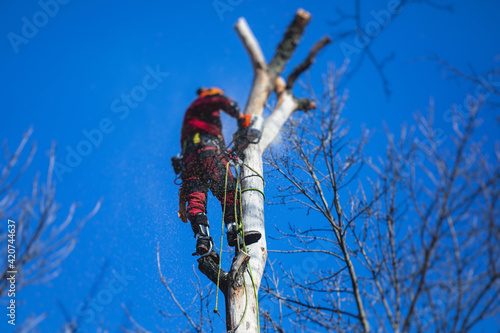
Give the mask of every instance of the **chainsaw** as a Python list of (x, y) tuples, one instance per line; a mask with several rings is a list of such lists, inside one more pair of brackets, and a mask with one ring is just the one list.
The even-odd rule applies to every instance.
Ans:
[(264, 124), (263, 117), (259, 115), (245, 115), (238, 119), (238, 125), (239, 129), (233, 134), (233, 141), (234, 145), (232, 151), (235, 156), (244, 159), (243, 153), (246, 148), (251, 144), (256, 144), (260, 141), (262, 134)]

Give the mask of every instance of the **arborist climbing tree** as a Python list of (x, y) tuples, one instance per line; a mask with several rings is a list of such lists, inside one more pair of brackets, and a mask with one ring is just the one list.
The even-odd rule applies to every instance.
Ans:
[[(238, 104), (233, 100), (227, 97), (220, 88), (201, 88), (197, 90), (198, 96), (186, 111), (181, 132), (181, 142), (182, 154), (173, 160), (176, 172), (180, 173), (182, 184), (179, 194), (180, 207), (179, 216), (184, 222), (190, 221), (196, 240), (196, 250), (194, 254), (202, 257), (210, 256), (218, 266), (219, 259), (209, 232), (209, 222), (207, 216), (207, 193), (209, 188), (220, 202), (224, 213), (223, 219), (227, 230), (227, 241), (229, 246), (234, 247), (237, 243), (238, 228), (236, 215), (239, 211), (239, 201), (235, 194), (236, 182), (231, 170), (227, 166), (230, 160), (237, 160), (239, 153), (247, 141), (244, 137), (250, 125), (250, 117), (245, 117), (240, 111)], [(237, 119), (239, 129), (235, 138), (238, 143), (234, 152), (226, 148), (225, 141), (222, 135), (221, 110)], [(255, 243), (260, 237), (260, 233), (249, 231), (245, 233), (245, 240), (247, 244)]]

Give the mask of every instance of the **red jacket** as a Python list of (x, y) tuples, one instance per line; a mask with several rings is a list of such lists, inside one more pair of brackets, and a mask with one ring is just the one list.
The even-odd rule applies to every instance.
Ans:
[(221, 109), (231, 116), (237, 118), (240, 112), (239, 108), (236, 102), (223, 95), (208, 95), (210, 96), (199, 97), (190, 105), (185, 114), (182, 127), (181, 136), (181, 148), (184, 141), (190, 136), (198, 132), (206, 132), (217, 136), (222, 137), (222, 124), (220, 118)]

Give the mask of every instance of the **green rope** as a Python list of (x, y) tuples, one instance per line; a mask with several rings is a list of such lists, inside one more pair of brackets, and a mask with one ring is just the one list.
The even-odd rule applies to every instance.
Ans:
[(265, 195), (263, 191), (257, 188), (246, 188), (248, 189), (241, 190), (241, 193), (248, 191), (256, 191), (262, 194), (263, 196), (264, 202), (265, 200)]
[(227, 163), (226, 168), (225, 182), (224, 203), (221, 231), (221, 242), (219, 260), (219, 266), (217, 282), (216, 301), (214, 312), (220, 315), (219, 311), (218, 310), (218, 300), (220, 279), (221, 267), (222, 253), (223, 243), (224, 223), (224, 219), (226, 207), (227, 187), (228, 172), (229, 168), (229, 163)]
[[(246, 191), (256, 191), (262, 194), (265, 202), (265, 195), (262, 190), (255, 188), (241, 189), (241, 179), (239, 169), (239, 165), (237, 165), (235, 169), (237, 179), (237, 183), (235, 189), (235, 199), (239, 198), (239, 205), (234, 205), (234, 209), (235, 221), (238, 226), (243, 243), (243, 248), (246, 254), (248, 253), (245, 242), (243, 221), (238, 221), (237, 206), (240, 208), (240, 216), (242, 216), (242, 193)], [(224, 220), (226, 208), (227, 189), (227, 185), (229, 169), (229, 162), (226, 165), (224, 203), (221, 232), (221, 245), (219, 259), (219, 266), (217, 282), (216, 303), (214, 312), (220, 315), (218, 308), (218, 299), (220, 279), (222, 255), (223, 240), (224, 224)], [(260, 321), (259, 302), (257, 294), (257, 291), (251, 267), (250, 260), (248, 263), (248, 270), (252, 283), (256, 300), (258, 332), (260, 332)], [(241, 324), (246, 314), (248, 303), (248, 295), (246, 291), (246, 286), (245, 279), (243, 279), (243, 283), (246, 297), (244, 311), (240, 320), (236, 327), (227, 332), (234, 332)], [(243, 164), (261, 178), (265, 187), (265, 180), (263, 176), (245, 163)], [(237, 239), (237, 245), (240, 249), (239, 239)]]
[[(261, 178), (263, 182), (263, 186), (265, 186), (265, 180), (263, 176), (258, 172), (254, 169), (245, 163), (242, 163), (243, 165), (252, 171), (259, 177)], [(256, 191), (262, 194), (264, 200), (265, 202), (265, 195), (263, 191), (257, 188), (248, 188), (241, 190), (240, 188), (240, 193), (242, 193), (248, 191)], [(238, 175), (239, 177), (239, 174)]]
[(251, 167), (245, 163), (243, 163), (243, 165), (250, 169), (252, 171), (259, 177), (261, 178), (263, 182), (263, 186), (265, 186), (265, 180), (263, 176), (258, 172)]

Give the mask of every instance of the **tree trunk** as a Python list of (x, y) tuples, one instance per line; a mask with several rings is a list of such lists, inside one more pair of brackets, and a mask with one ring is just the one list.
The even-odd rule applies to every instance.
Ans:
[[(330, 42), (329, 38), (324, 38), (314, 46), (309, 55), (293, 72), (289, 77), (286, 85), (280, 75), (297, 46), (306, 26), (310, 19), (310, 14), (303, 10), (299, 9), (281, 41), (271, 62), (267, 64), (259, 44), (244, 18), (239, 19), (235, 28), (251, 59), (254, 71), (254, 78), (251, 92), (245, 110), (245, 114), (261, 115), (268, 99), (272, 92), (276, 92), (278, 99), (278, 105), (265, 124), (260, 144), (250, 144), (244, 153), (245, 158), (244, 163), (240, 168), (241, 175), (242, 197), (241, 201), (243, 226), (244, 230), (251, 230), (261, 232), (261, 237), (259, 241), (246, 247), (249, 257), (248, 265), (239, 258), (240, 254), (235, 258), (230, 272), (221, 274), (223, 280), (220, 286), (225, 296), (226, 304), (226, 323), (228, 332), (259, 332), (259, 322), (258, 293), (267, 259), (267, 251), (264, 212), (264, 186), (262, 154), (277, 135), (282, 127), (293, 112), (297, 110), (308, 110), (315, 107), (313, 103), (307, 99), (296, 99), (291, 91), (295, 79), (313, 63), (316, 53), (323, 47)], [(208, 259), (200, 258), (200, 271), (206, 275), (215, 283), (217, 282), (217, 271)]]
[[(247, 246), (247, 250), (250, 257), (250, 263), (244, 275), (244, 284), (238, 291), (232, 288), (228, 291), (227, 310), (229, 314), (228, 329), (238, 327), (235, 332), (258, 332), (258, 307), (256, 299), (258, 299), (258, 292), (267, 259), (267, 250), (264, 221), (264, 199), (262, 193), (256, 190), (247, 190), (242, 193), (242, 206), (244, 226), (244, 230), (254, 230), (260, 232), (262, 236), (258, 242)], [(259, 175), (263, 174), (262, 154), (257, 145), (251, 145), (245, 152), (245, 163), (257, 172), (255, 172), (244, 166), (241, 167), (242, 185), (242, 189), (257, 189), (264, 192), (264, 185), (263, 180)]]

